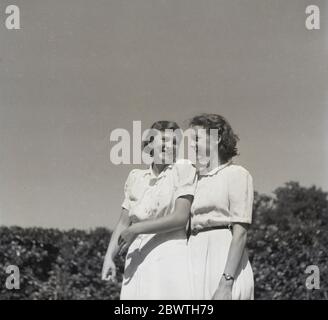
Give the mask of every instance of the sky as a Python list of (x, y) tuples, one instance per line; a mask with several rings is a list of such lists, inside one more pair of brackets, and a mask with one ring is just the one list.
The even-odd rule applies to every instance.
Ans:
[[(255, 189), (262, 193), (268, 193), (292, 179), (306, 186), (316, 185), (328, 191), (328, 145), (327, 141), (328, 111), (327, 85), (328, 81), (328, 6), (326, 1), (284, 0), (95, 0), (60, 0), (2, 0), (0, 6), (0, 225), (34, 226), (67, 229), (71, 228), (88, 229), (98, 227), (113, 228), (118, 219), (123, 198), (123, 186), (129, 171), (136, 165), (113, 165), (109, 156), (112, 145), (109, 134), (118, 127), (132, 131), (132, 121), (140, 119), (145, 130), (156, 120), (176, 120), (184, 129), (192, 116), (204, 112), (217, 113), (226, 117), (240, 137), (238, 162), (248, 169), (253, 176)], [(7, 30), (4, 25), (6, 4), (18, 4), (21, 14), (21, 30)], [(321, 29), (309, 31), (305, 27), (305, 7), (310, 4), (318, 5), (321, 13)]]

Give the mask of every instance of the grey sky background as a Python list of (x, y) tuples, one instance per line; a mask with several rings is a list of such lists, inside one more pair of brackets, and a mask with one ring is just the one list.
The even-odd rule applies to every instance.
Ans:
[[(132, 120), (142, 120), (145, 130), (155, 120), (173, 119), (184, 127), (193, 115), (203, 112), (219, 113), (227, 118), (241, 138), (239, 162), (253, 174), (256, 191), (268, 193), (289, 180), (295, 180), (306, 186), (314, 184), (328, 191), (327, 97), (328, 61), (327, 2), (298, 0), (135, 0), (69, 0), (63, 1), (43, 0), (11, 1), (1, 1), (0, 8), (0, 224), (9, 225), (75, 228), (113, 227), (118, 218), (123, 197), (123, 184), (132, 165), (113, 166), (110, 162), (110, 131), (119, 127), (132, 130)], [(22, 30), (9, 32), (4, 25), (6, 4), (20, 5)], [(305, 27), (305, 7), (310, 4), (319, 5), (321, 12), (321, 31), (308, 31)]]

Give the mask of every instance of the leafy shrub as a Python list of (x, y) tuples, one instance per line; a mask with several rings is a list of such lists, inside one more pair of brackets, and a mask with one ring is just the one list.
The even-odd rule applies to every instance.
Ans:
[[(248, 246), (255, 279), (255, 299), (328, 299), (327, 289), (328, 285), (328, 249), (327, 223), (328, 219), (328, 202), (326, 193), (315, 187), (306, 188), (293, 181), (284, 186), (276, 189), (273, 196), (255, 194), (253, 223), (249, 232)], [(118, 299), (124, 264), (122, 257), (117, 259), (119, 284), (115, 285), (101, 280), (101, 270), (104, 256), (111, 234), (110, 230), (99, 228), (88, 232), (79, 230), (61, 231), (53, 229), (6, 227), (0, 227), (0, 299)], [(5, 268), (9, 265), (17, 265), (20, 269), (21, 282), (20, 290), (8, 290), (5, 286), (6, 275)], [(310, 275), (304, 272), (308, 265), (317, 265), (320, 270), (320, 290), (308, 290), (305, 285), (306, 278)]]

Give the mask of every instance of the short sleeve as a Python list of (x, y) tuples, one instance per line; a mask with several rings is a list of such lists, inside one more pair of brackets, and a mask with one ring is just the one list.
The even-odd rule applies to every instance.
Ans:
[(175, 196), (174, 198), (176, 199), (182, 196), (186, 195), (190, 195), (194, 196), (197, 182), (196, 169), (189, 160), (180, 160), (175, 164), (176, 174)]
[(124, 187), (124, 199), (122, 204), (121, 207), (127, 210), (130, 210), (131, 208), (131, 187), (135, 180), (135, 175), (136, 171), (135, 170), (131, 170), (126, 180)]
[(235, 170), (231, 171), (229, 177), (229, 183), (228, 187), (229, 193), (229, 209), (231, 218), (231, 222), (250, 223), (252, 222), (252, 213), (254, 192), (253, 189), (253, 181), (252, 177), (247, 170), (242, 167), (236, 167)]

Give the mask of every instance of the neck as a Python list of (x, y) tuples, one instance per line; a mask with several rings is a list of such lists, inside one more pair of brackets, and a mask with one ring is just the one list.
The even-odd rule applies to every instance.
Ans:
[(208, 163), (206, 168), (208, 172), (209, 172), (218, 167), (221, 165), (225, 164), (228, 161), (222, 161), (218, 155), (215, 156), (210, 158), (210, 161)]
[(157, 176), (169, 165), (165, 164), (159, 164), (153, 163), (152, 166), (153, 171), (156, 176)]

